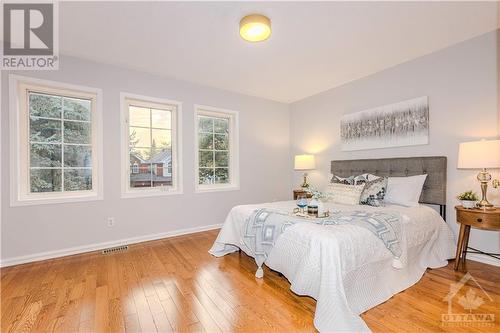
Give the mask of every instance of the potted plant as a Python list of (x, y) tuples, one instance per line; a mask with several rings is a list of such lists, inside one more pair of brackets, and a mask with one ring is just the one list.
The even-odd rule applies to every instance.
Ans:
[(476, 207), (476, 203), (479, 199), (476, 193), (471, 190), (464, 192), (457, 196), (457, 197), (461, 202), (461, 203), (464, 208), (471, 209)]

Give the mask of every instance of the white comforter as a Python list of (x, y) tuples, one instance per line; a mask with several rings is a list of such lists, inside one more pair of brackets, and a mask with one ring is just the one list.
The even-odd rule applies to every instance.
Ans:
[[(366, 229), (350, 225), (337, 225), (323, 226), (311, 223), (299, 223), (288, 228), (277, 240), (265, 263), (270, 268), (282, 273), (291, 283), (291, 290), (300, 295), (309, 295), (317, 300), (314, 322), (316, 328), (322, 332), (349, 332), (370, 331), (359, 314), (385, 301), (395, 294), (409, 287), (417, 282), (428, 267), (435, 268), (445, 266), (448, 259), (453, 257), (454, 239), (450, 229), (435, 210), (426, 206), (408, 208), (394, 205), (378, 208), (367, 206), (350, 206), (329, 204), (329, 210), (378, 210), (382, 209), (401, 212), (404, 217), (406, 242), (408, 247), (408, 260), (406, 266), (401, 269), (392, 268), (392, 255), (380, 240)], [(268, 208), (291, 212), (295, 206), (295, 201), (287, 201), (254, 205), (236, 206), (230, 212), (210, 252), (213, 256), (221, 256), (241, 249), (251, 256), (251, 252), (245, 245), (243, 239), (245, 221), (256, 208)]]

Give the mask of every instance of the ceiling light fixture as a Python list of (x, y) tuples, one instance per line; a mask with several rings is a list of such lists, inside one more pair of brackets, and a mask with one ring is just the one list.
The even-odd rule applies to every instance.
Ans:
[(243, 39), (250, 42), (259, 42), (268, 39), (271, 34), (271, 22), (269, 18), (263, 15), (257, 14), (252, 14), (246, 16), (241, 19), (240, 24), (240, 34)]

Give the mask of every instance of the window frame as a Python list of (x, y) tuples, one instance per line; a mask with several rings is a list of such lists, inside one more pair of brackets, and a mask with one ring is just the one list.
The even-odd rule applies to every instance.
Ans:
[[(224, 191), (232, 191), (240, 189), (239, 169), (239, 112), (237, 111), (219, 108), (210, 106), (195, 104), (194, 107), (194, 152), (195, 156), (194, 160), (195, 180), (195, 193), (204, 193)], [(218, 117), (229, 118), (229, 167), (230, 183), (226, 184), (211, 184), (207, 185), (199, 184), (199, 126), (198, 117), (199, 115), (211, 117)]]
[[(121, 198), (135, 198), (183, 194), (182, 161), (182, 102), (173, 100), (146, 96), (123, 92), (120, 92), (120, 108), (121, 138), (120, 142), (121, 148)], [(130, 101), (134, 102), (133, 105), (159, 109), (164, 109), (165, 105), (174, 106), (176, 111), (172, 111), (171, 125), (172, 145), (172, 172), (174, 176), (172, 179), (173, 186), (134, 188), (130, 188), (130, 168), (129, 139), (129, 111)]]
[[(9, 96), (10, 166), (10, 185), (11, 193), (10, 200), (11, 206), (17, 206), (64, 203), (99, 200), (103, 200), (103, 195), (102, 114), (102, 90), (95, 88), (10, 74), (9, 79)], [(29, 123), (28, 96), (30, 91), (67, 97), (91, 99), (91, 136), (92, 158), (92, 190), (57, 192), (44, 192), (34, 193), (30, 192), (29, 156)]]

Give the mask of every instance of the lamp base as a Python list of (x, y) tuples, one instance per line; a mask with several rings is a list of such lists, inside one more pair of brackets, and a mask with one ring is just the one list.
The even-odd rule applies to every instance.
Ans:
[(487, 201), (480, 200), (476, 205), (477, 208), (488, 210), (489, 209), (494, 209), (492, 204)]
[(309, 184), (307, 182), (307, 173), (304, 173), (303, 176), (303, 184), (302, 182), (301, 186), (303, 189), (307, 189), (309, 188)]
[(481, 200), (477, 203), (477, 207), (481, 209), (486, 209), (484, 210), (492, 209), (493, 205), (487, 200), (487, 187), (488, 183), (491, 179), (492, 178), (490, 173), (485, 169), (482, 170), (482, 171), (478, 173), (477, 178), (480, 181), (481, 185), (482, 196)]

